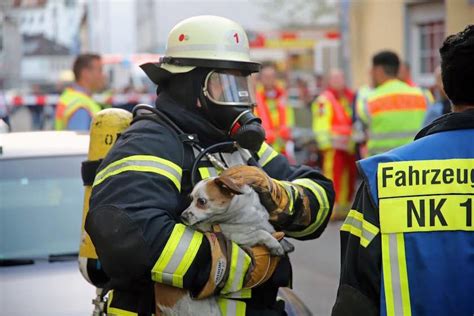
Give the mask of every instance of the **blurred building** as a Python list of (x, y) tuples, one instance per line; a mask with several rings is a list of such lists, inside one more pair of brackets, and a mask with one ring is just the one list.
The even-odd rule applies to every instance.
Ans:
[(64, 72), (70, 70), (73, 64), (74, 56), (70, 54), (70, 49), (65, 46), (46, 38), (43, 34), (35, 35), (23, 35), (23, 57), (21, 63), (21, 77), (24, 86), (28, 86), (37, 85), (44, 92), (53, 92), (56, 88), (57, 83), (61, 80), (61, 77)]
[(13, 4), (13, 0), (2, 0), (0, 3), (0, 89), (10, 89), (19, 85), (20, 79), (21, 58), (22, 40), (17, 19), (12, 13)]
[(72, 55), (80, 51), (80, 44), (79, 29), (85, 10), (85, 0), (1, 0), (0, 21), (0, 67), (0, 86), (2, 81), (5, 88), (28, 92), (33, 84), (41, 89), (46, 88), (46, 92), (54, 88), (60, 78), (60, 74), (72, 67)]
[(419, 85), (428, 87), (434, 84), (434, 70), (440, 61), (438, 49), (447, 35), (455, 33), (461, 30), (468, 24), (474, 22), (474, 0), (395, 0), (385, 1), (360, 0), (350, 1), (349, 10), (349, 45), (351, 64), (352, 81), (356, 87), (368, 83), (368, 74), (372, 55), (381, 49), (389, 49), (398, 53), (402, 59), (408, 61), (411, 66), (413, 81)]
[(123, 0), (119, 1), (113, 0), (87, 0), (88, 13), (87, 14), (88, 39), (89, 50), (95, 52), (102, 54), (132, 54), (137, 52), (137, 3), (148, 1), (139, 1)]
[(31, 36), (40, 34), (47, 39), (69, 48), (73, 52), (78, 51), (79, 40), (78, 33), (79, 26), (85, 9), (85, 5), (84, 0), (13, 0), (13, 12), (17, 17), (20, 29), (21, 35)]

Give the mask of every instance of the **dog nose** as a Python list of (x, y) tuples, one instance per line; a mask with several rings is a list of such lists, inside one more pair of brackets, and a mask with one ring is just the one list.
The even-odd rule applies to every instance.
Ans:
[(190, 213), (185, 211), (185, 212), (182, 213), (181, 216), (180, 216), (184, 223), (187, 223), (189, 219)]

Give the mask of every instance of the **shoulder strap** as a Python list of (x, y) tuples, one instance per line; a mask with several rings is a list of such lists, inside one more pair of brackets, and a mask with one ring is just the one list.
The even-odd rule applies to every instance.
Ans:
[(198, 142), (198, 138), (196, 134), (188, 134), (183, 131), (170, 119), (163, 113), (157, 109), (149, 105), (143, 104), (139, 104), (133, 108), (133, 113), (134, 117), (131, 124), (141, 120), (151, 120), (155, 122), (159, 123), (167, 127), (184, 143), (192, 145)]

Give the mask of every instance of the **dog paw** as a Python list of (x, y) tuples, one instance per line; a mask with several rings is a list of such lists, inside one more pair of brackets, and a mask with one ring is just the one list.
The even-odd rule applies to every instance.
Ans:
[(285, 253), (290, 253), (294, 251), (295, 249), (294, 245), (286, 239), (282, 239), (281, 241), (280, 239), (280, 244), (284, 250)]
[(280, 245), (279, 244), (277, 248), (277, 246), (269, 248), (270, 254), (274, 256), (283, 256), (285, 255), (285, 251), (283, 247)]

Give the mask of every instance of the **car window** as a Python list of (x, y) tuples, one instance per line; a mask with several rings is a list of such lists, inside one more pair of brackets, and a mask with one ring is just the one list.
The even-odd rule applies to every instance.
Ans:
[(51, 255), (77, 252), (79, 247), (84, 190), (82, 184), (80, 168), (81, 162), (85, 160), (86, 156), (72, 156), (47, 157), (0, 160), (0, 259), (32, 258), (43, 257)]

